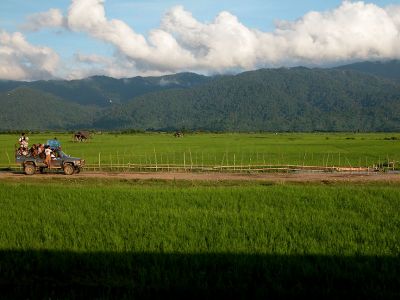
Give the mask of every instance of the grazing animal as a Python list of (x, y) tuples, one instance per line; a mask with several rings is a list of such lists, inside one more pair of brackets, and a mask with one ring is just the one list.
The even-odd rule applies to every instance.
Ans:
[(177, 138), (183, 137), (183, 133), (179, 131), (178, 131), (174, 133), (174, 137), (179, 137)]
[(90, 138), (90, 133), (86, 131), (79, 131), (74, 134), (74, 141), (81, 142), (83, 142)]

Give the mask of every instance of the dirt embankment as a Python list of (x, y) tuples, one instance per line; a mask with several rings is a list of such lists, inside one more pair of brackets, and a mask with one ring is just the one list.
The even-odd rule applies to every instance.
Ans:
[(30, 177), (38, 178), (58, 178), (62, 177), (67, 178), (91, 179), (144, 180), (178, 180), (201, 181), (247, 181), (284, 182), (315, 183), (324, 183), (347, 182), (352, 183), (361, 182), (389, 182), (400, 183), (400, 174), (380, 173), (285, 173), (251, 174), (214, 173), (163, 173), (159, 172), (155, 173), (117, 173), (95, 172), (84, 172), (70, 176), (67, 176), (61, 173), (56, 173), (36, 174), (31, 177), (19, 172), (0, 172), (0, 179), (19, 180)]

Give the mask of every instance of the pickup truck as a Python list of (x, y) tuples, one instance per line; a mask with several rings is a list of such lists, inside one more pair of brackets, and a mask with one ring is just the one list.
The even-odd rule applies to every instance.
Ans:
[[(69, 156), (59, 149), (54, 149), (53, 152), (55, 154), (55, 158), (52, 159), (50, 165), (50, 169), (54, 169), (63, 170), (64, 174), (69, 175), (80, 172), (85, 163), (82, 159)], [(15, 158), (17, 163), (21, 164), (23, 168), (26, 175), (31, 175), (35, 174), (38, 169), (40, 173), (44, 173), (45, 169), (49, 167), (44, 163), (44, 159), (38, 156), (34, 157), (29, 155), (21, 155), (17, 153)]]

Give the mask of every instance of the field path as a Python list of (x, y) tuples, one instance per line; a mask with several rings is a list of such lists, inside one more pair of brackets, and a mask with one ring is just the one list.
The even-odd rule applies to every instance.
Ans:
[(314, 182), (318, 183), (353, 182), (393, 182), (400, 183), (400, 174), (388, 173), (290, 173), (246, 174), (220, 173), (173, 173), (169, 172), (145, 173), (122, 173), (100, 172), (84, 172), (70, 176), (66, 176), (61, 173), (56, 173), (36, 174), (32, 176), (25, 175), (21, 172), (0, 172), (0, 180), (5, 179), (9, 179), (21, 180), (29, 178), (44, 179), (54, 178), (83, 179), (89, 179), (144, 180), (149, 180), (153, 179), (160, 180), (178, 180), (201, 181), (254, 181), (277, 182)]

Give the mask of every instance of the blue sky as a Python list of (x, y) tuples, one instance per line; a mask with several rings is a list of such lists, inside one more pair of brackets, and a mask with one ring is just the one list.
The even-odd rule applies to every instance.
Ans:
[[(340, 6), (343, 1), (337, 0), (304, 0), (300, 1), (288, 0), (213, 0), (193, 1), (183, 0), (179, 1), (171, 0), (106, 0), (104, 6), (107, 19), (118, 19), (130, 26), (135, 32), (147, 38), (150, 30), (160, 28), (160, 23), (165, 13), (175, 6), (181, 5), (199, 21), (206, 24), (211, 23), (220, 12), (227, 11), (236, 16), (240, 22), (250, 29), (257, 29), (264, 32), (274, 32), (276, 20), (295, 21), (311, 11), (323, 12), (332, 10)], [(116, 47), (107, 41), (92, 36), (86, 32), (74, 32), (60, 28), (44, 28), (36, 32), (28, 32), (21, 30), (21, 25), (25, 23), (28, 17), (33, 14), (47, 11), (52, 8), (58, 9), (66, 16), (68, 9), (71, 4), (71, 0), (0, 0), (0, 30), (10, 33), (21, 31), (28, 42), (34, 45), (46, 46), (52, 49), (60, 56), (61, 60), (67, 63), (73, 60), (74, 54), (78, 53), (111, 56), (115, 53)], [(387, 6), (400, 4), (400, 1), (390, 0), (376, 0), (374, 1), (365, 1), (365, 3), (372, 3), (382, 8)]]

